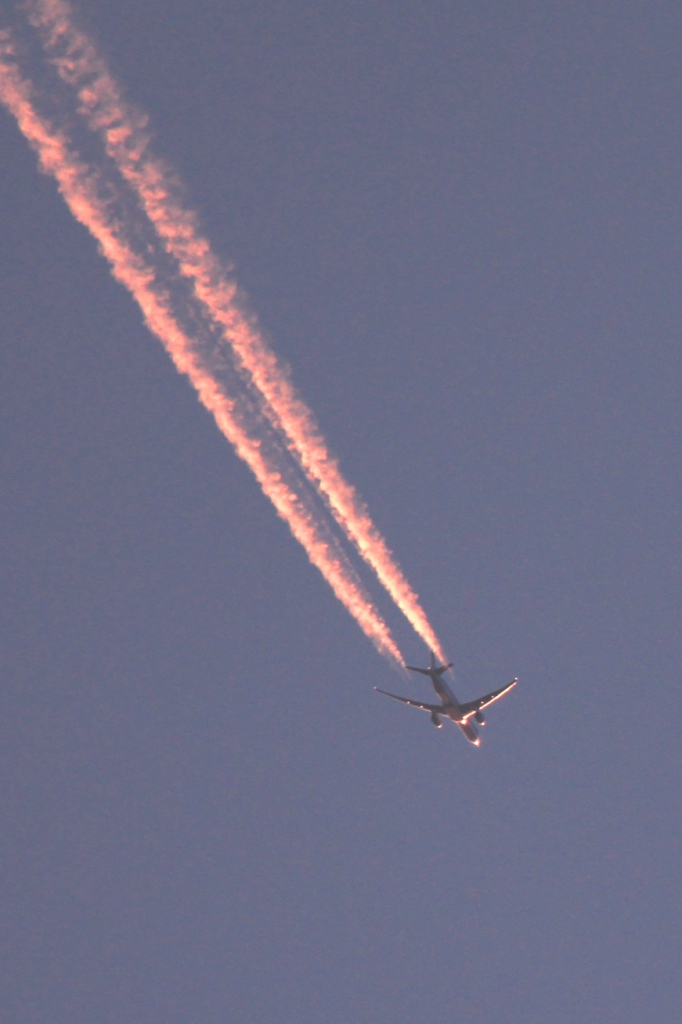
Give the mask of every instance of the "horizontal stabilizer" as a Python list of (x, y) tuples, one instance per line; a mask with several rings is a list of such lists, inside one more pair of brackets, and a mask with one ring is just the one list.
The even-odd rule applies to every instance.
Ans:
[(452, 662), (447, 664), (439, 667), (434, 666), (429, 669), (425, 669), (407, 665), (405, 667), (410, 670), (424, 675), (431, 678), (434, 674), (440, 676), (452, 666)]

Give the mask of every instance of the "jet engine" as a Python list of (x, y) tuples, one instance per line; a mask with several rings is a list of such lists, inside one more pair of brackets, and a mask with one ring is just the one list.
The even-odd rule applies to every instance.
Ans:
[(431, 714), (430, 719), (433, 725), (437, 728), (441, 728), (443, 724), (437, 712), (433, 711)]
[(483, 714), (480, 710), (476, 711), (474, 716), (477, 723), (481, 725), (485, 725), (485, 719)]

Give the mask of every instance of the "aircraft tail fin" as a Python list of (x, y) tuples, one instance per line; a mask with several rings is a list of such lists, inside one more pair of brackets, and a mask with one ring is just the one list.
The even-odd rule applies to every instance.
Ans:
[(448, 669), (452, 667), (452, 663), (448, 663), (439, 667), (436, 663), (434, 652), (430, 652), (430, 665), (428, 669), (424, 669), (407, 665), (405, 667), (412, 671), (417, 672), (433, 679), (434, 674), (441, 677)]

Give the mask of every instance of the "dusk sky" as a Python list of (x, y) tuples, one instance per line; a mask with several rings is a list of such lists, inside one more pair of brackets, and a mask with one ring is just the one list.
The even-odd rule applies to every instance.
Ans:
[[(235, 280), (416, 593), (453, 667), (451, 686), (466, 701), (519, 677), (519, 686), (489, 711), (478, 750), (450, 722), (437, 732), (425, 714), (375, 694), (373, 687), (432, 701), (428, 680), (394, 671), (343, 607), (153, 334), (86, 229), (77, 223), (8, 111), (0, 106), (0, 351), (3, 578), (0, 708), (0, 1020), (15, 1024), (678, 1024), (682, 997), (681, 659), (682, 7), (672, 2), (304, 2), (297, 0), (78, 0), (74, 20), (91, 37), (132, 105), (149, 114), (154, 152), (180, 175), (182, 200)], [(71, 113), (17, 4), (5, 2), (0, 21), (22, 40), (22, 70), (60, 117)], [(425, 665), (429, 650), (349, 544), (340, 541), (407, 662)], [(84, 160), (101, 159), (85, 127), (77, 137)]]

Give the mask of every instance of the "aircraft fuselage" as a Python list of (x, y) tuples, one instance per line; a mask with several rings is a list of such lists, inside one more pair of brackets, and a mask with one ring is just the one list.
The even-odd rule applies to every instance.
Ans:
[(437, 728), (442, 725), (441, 718), (446, 717), (458, 725), (469, 742), (476, 746), (480, 746), (480, 738), (471, 718), (475, 719), (481, 725), (486, 724), (482, 709), (500, 698), (515, 686), (517, 682), (516, 677), (508, 684), (476, 700), (467, 702), (463, 704), (459, 702), (442, 676), (452, 665), (437, 665), (432, 652), (429, 669), (406, 666), (410, 670), (428, 676), (441, 702), (439, 705), (424, 703), (380, 690), (380, 692), (406, 704), (420, 708), (430, 713), (431, 721)]

